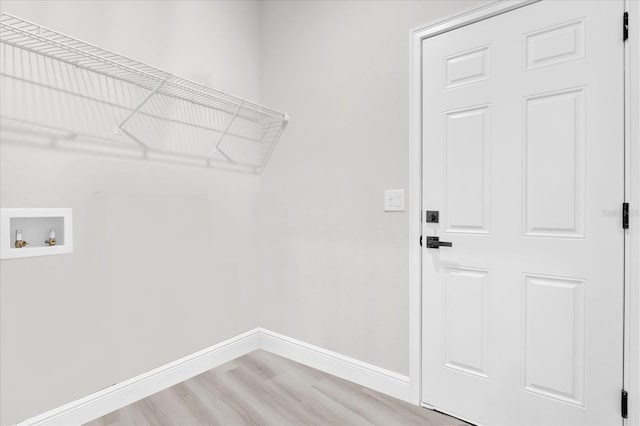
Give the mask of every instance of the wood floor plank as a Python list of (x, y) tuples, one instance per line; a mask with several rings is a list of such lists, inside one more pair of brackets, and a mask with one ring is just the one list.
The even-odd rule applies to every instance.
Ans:
[(313, 388), (313, 383), (306, 381), (295, 375), (289, 374), (283, 374), (276, 377), (271, 380), (277, 388), (279, 392), (290, 394), (296, 398), (301, 409), (307, 410), (313, 413), (321, 419), (320, 424), (331, 425), (367, 425), (371, 424), (363, 418), (347, 408)]
[(368, 425), (394, 426), (411, 425), (445, 426), (464, 425), (462, 421), (431, 410), (420, 408), (380, 393), (267, 352), (258, 350), (95, 420), (86, 425), (93, 426), (129, 426), (134, 425), (185, 426), (218, 425), (294, 426), (311, 425), (361, 426)]
[(244, 395), (240, 396), (232, 386), (224, 382), (220, 377), (225, 377), (206, 373), (195, 378), (198, 383), (208, 390), (212, 398), (210, 400), (217, 404), (227, 405), (230, 409), (228, 417), (222, 419), (224, 423), (230, 424), (253, 425), (262, 425), (267, 424), (267, 419), (263, 417), (263, 413), (258, 412), (255, 407), (248, 403)]

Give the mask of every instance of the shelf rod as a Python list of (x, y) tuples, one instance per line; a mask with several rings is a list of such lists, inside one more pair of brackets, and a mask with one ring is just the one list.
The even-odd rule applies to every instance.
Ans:
[(124, 131), (124, 127), (129, 120), (156, 94), (162, 87), (166, 83), (163, 80), (154, 90), (145, 97), (145, 99), (140, 102), (137, 107), (133, 109), (130, 113), (120, 124), (116, 130)]

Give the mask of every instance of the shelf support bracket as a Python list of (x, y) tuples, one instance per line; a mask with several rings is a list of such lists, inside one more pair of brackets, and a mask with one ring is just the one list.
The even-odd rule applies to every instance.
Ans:
[(167, 80), (164, 80), (135, 107), (130, 113), (118, 126), (116, 130), (116, 134), (122, 134), (124, 131), (124, 127), (133, 116), (138, 113), (143, 106), (155, 95), (156, 95), (163, 86)]
[(231, 118), (224, 131), (219, 137), (219, 138), (215, 146), (216, 151), (219, 151), (219, 146), (224, 138), (228, 133), (230, 129), (231, 126), (235, 120), (235, 119), (238, 115), (244, 103), (240, 103), (240, 104)]
[(235, 163), (235, 161), (224, 152), (219, 147), (224, 138), (228, 133), (232, 125), (239, 113), (244, 103), (245, 102), (241, 102), (231, 118), (224, 131), (219, 137), (214, 149), (214, 153), (218, 153), (222, 155), (231, 163)]

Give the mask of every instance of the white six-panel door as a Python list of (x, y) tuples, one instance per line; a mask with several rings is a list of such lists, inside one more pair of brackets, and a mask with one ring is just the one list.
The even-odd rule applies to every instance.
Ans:
[(478, 424), (593, 425), (621, 424), (620, 406), (623, 360), (623, 234), (620, 211), (624, 178), (622, 1), (543, 1), (423, 40), (423, 209), (440, 211), (439, 223), (423, 223), (423, 235), (453, 243), (451, 247), (423, 248), (423, 356), (422, 402)]

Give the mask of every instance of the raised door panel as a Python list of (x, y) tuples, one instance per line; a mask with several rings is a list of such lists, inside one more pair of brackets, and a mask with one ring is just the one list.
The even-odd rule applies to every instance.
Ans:
[(450, 88), (478, 82), (490, 79), (490, 48), (487, 46), (478, 48), (446, 57), (444, 60), (445, 74), (445, 87)]
[(488, 377), (487, 368), (487, 311), (488, 271), (473, 268), (447, 267), (445, 277), (445, 307), (446, 324), (445, 343), (445, 366), (452, 369), (484, 378)]
[(524, 231), (526, 236), (584, 238), (586, 231), (586, 213), (585, 208), (586, 196), (585, 91), (584, 87), (562, 91), (542, 94), (526, 98), (524, 102), (524, 182)]
[(446, 126), (445, 147), (445, 171), (444, 192), (446, 200), (446, 214), (445, 223), (447, 232), (470, 234), (488, 234), (490, 229), (490, 171), (489, 167), (490, 153), (490, 108), (487, 104), (445, 113)]
[(581, 279), (524, 274), (524, 299), (523, 303), (524, 321), (523, 363), (524, 367), (524, 389), (537, 394), (582, 406), (584, 402), (585, 368), (585, 312), (584, 305), (585, 281)]
[(554, 65), (569, 61), (583, 58), (586, 52), (585, 39), (585, 20), (581, 19), (575, 21), (554, 26), (536, 31), (525, 35), (525, 69), (530, 70), (537, 68)]

